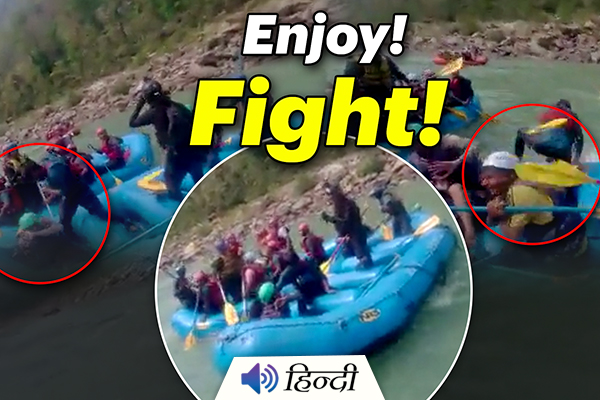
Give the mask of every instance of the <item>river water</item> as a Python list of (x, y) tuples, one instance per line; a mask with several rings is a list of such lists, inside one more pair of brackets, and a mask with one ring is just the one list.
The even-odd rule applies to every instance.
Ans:
[[(462, 343), (469, 314), (470, 300), (470, 275), (465, 251), (460, 243), (448, 265), (448, 277), (445, 285), (437, 286), (411, 326), (399, 340), (370, 358), (370, 363), (384, 396), (389, 399), (425, 399), (436, 389), (452, 364)], [(157, 296), (160, 322), (171, 356), (185, 380), (201, 399), (209, 400), (215, 397), (221, 384), (220, 375), (212, 368), (212, 339), (205, 339), (190, 351), (184, 351), (182, 341), (170, 327), (170, 317), (178, 309), (178, 303), (172, 296), (172, 278), (160, 272), (157, 287)], [(457, 232), (452, 218), (444, 204), (431, 187), (423, 181), (402, 183), (397, 190), (401, 193), (409, 209), (418, 204), (426, 211), (436, 214)], [(370, 204), (365, 214), (365, 220), (374, 227), (382, 218), (376, 203), (363, 197), (358, 204)], [(323, 223), (317, 215), (311, 215), (304, 218), (318, 234), (331, 237), (334, 233), (329, 225)], [(200, 260), (187, 268), (194, 269), (205, 269), (210, 260)], [(299, 241), (294, 222), (291, 226), (294, 243)], [(218, 170), (206, 179), (218, 179)], [(198, 189), (202, 190), (202, 183)]]
[[(558, 282), (513, 274), (499, 269), (489, 269), (487, 265), (474, 268), (474, 304), (473, 325), (463, 354), (450, 380), (440, 392), (462, 396), (469, 393), (492, 398), (515, 397), (514, 385), (528, 385), (532, 369), (544, 379), (544, 388), (557, 388), (553, 394), (561, 393), (561, 382), (568, 380), (581, 387), (589, 375), (584, 369), (569, 368), (570, 363), (588, 361), (589, 366), (596, 357), (590, 350), (596, 343), (593, 320), (585, 310), (586, 304), (591, 304), (598, 287), (596, 275), (584, 279)], [(525, 60), (492, 60), (488, 66), (467, 69), (463, 73), (472, 80), (486, 112), (492, 114), (515, 104), (532, 102), (551, 103), (560, 98), (568, 98), (593, 137), (600, 120), (597, 110), (600, 100), (600, 71), (597, 66)], [(387, 398), (400, 398), (405, 394), (423, 397), (431, 391), (431, 382), (442, 377), (448, 367), (431, 363), (434, 353), (442, 351), (448, 360), (455, 354), (464, 326), (464, 310), (468, 300), (468, 288), (459, 284), (452, 292), (452, 281), (430, 302), (407, 336), (390, 350), (370, 359), (385, 393), (399, 388), (399, 381), (411, 383)], [(328, 60), (308, 73), (298, 60), (287, 60), (268, 65), (259, 69), (275, 81), (275, 93), (320, 94), (329, 78), (341, 68), (339, 60)], [(42, 330), (22, 324), (14, 343), (6, 336), (2, 343), (16, 350), (6, 353), (6, 365), (22, 365), (22, 370), (11, 368), (11, 383), (14, 388), (33, 387), (27, 382), (48, 373), (46, 369), (32, 369), (31, 365), (40, 365), (40, 354), (51, 351), (43, 337)], [(190, 371), (185, 376), (204, 400), (212, 398), (218, 388), (217, 378), (211, 370), (206, 346), (198, 346), (195, 351), (183, 353), (173, 344), (171, 350)], [(509, 149), (516, 127), (533, 124), (533, 115), (520, 108), (502, 116), (502, 124), (487, 127), (478, 139), (484, 149)], [(89, 315), (87, 308), (70, 314), (68, 329), (59, 329), (64, 322), (59, 318), (48, 318), (43, 329), (51, 329), (54, 340), (66, 344), (106, 329), (105, 322), (77, 317)], [(58, 349), (54, 359), (64, 359), (64, 377), (54, 375), (52, 385), (41, 382), (36, 387), (58, 388), (63, 377), (64, 387), (79, 376), (72, 366), (81, 365), (81, 371), (88, 370), (75, 354), (72, 362)], [(127, 131), (127, 113), (113, 115), (83, 128), (84, 135), (92, 142), (91, 132), (100, 124), (115, 133)], [(427, 55), (407, 55), (398, 60), (403, 69), (414, 70), (432, 66)], [(31, 291), (23, 291), (1, 276), (3, 298), (18, 302), (31, 295)], [(453, 339), (445, 344), (435, 343), (436, 330), (445, 330), (460, 320), (454, 327)], [(170, 312), (175, 305), (167, 301), (162, 306), (161, 321), (166, 327)], [(133, 322), (128, 315), (118, 315), (112, 323), (124, 327)], [(143, 358), (144, 347), (126, 346), (122, 349)], [(91, 354), (103, 351), (91, 342), (79, 354)], [(22, 354), (15, 346), (26, 346), (28, 353), (26, 366)], [(194, 93), (177, 94), (178, 99), (191, 101)], [(159, 239), (144, 244), (149, 247), (159, 246)], [(170, 343), (176, 343), (166, 328), (165, 333)], [(590, 152), (590, 141), (586, 141), (586, 153)], [(418, 366), (411, 371), (408, 360)], [(117, 380), (123, 385), (127, 384), (127, 378)], [(105, 371), (99, 370), (95, 372), (100, 377)], [(122, 370), (125, 377), (130, 373)]]

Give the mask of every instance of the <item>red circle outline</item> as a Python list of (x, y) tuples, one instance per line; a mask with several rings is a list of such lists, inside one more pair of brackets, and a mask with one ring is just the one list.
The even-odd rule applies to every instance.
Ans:
[[(567, 237), (583, 226), (592, 215), (596, 208), (600, 199), (600, 189), (596, 199), (596, 201), (588, 214), (579, 225), (569, 232), (562, 236), (551, 240), (535, 243), (523, 242), (507, 238), (491, 229), (480, 217), (475, 211), (471, 203), (465, 187), (465, 167), (467, 157), (464, 157), (462, 164), (462, 181), (463, 191), (469, 207), (479, 222), (489, 231), (498, 237), (515, 244), (531, 246), (538, 246), (553, 243), (563, 239)], [(526, 103), (507, 108), (489, 117), (477, 130), (469, 142), (465, 154), (467, 155), (475, 138), (486, 125), (498, 116), (508, 111), (519, 108), (526, 107), (543, 107), (561, 112), (561, 113), (577, 122), (587, 134), (594, 146), (600, 159), (600, 149), (592, 136), (588, 130), (580, 121), (570, 114), (556, 107), (548, 105), (535, 103)]]
[(91, 164), (84, 158), (76, 152), (60, 145), (49, 143), (35, 142), (37, 143), (32, 143), (20, 145), (12, 149), (0, 154), (0, 159), (11, 152), (23, 148), (33, 146), (39, 146), (54, 147), (69, 152), (85, 162), (87, 166), (89, 166), (98, 178), (106, 196), (107, 201), (108, 217), (106, 229), (103, 239), (98, 249), (89, 261), (82, 267), (78, 270), (62, 278), (49, 281), (28, 281), (11, 275), (0, 269), (0, 273), (16, 281), (23, 283), (34, 285), (47, 285), (62, 282), (77, 275), (90, 265), (96, 258), (103, 247), (106, 241), (110, 226), (111, 214), (111, 207), (107, 189), (99, 174)]

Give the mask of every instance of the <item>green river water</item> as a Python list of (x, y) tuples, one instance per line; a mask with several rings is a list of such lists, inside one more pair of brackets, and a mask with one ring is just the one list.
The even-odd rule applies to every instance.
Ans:
[[(470, 288), (463, 258), (457, 255), (449, 267), (453, 271), (446, 286), (437, 288), (413, 326), (401, 341), (369, 360), (387, 399), (415, 399), (427, 397), (442, 379), (455, 356), (464, 332), (468, 309)], [(468, 339), (465, 351), (475, 358), (489, 360), (490, 369), (509, 364), (509, 360), (536, 346), (530, 342), (522, 342), (513, 323), (535, 320), (538, 326), (555, 326), (557, 307), (566, 311), (579, 308), (585, 297), (578, 282), (558, 283), (481, 267), (474, 270), (474, 321), (486, 313), (485, 323), (482, 317), (476, 333), (479, 341), (470, 346)], [(493, 60), (487, 66), (467, 69), (463, 73), (471, 79), (486, 111), (491, 114), (520, 103), (552, 103), (561, 98), (569, 99), (582, 121), (594, 136), (600, 123), (599, 107), (600, 71), (597, 66), (525, 60)], [(194, 350), (184, 354), (179, 340), (175, 338), (168, 325), (170, 314), (177, 306), (170, 297), (169, 280), (159, 279), (160, 317), (169, 348), (183, 375), (202, 399), (211, 400), (221, 384), (211, 366), (209, 344), (201, 344)], [(329, 60), (310, 70), (302, 66), (300, 60), (286, 60), (272, 63), (251, 71), (264, 73), (274, 81), (275, 94), (321, 94), (330, 77), (341, 69), (340, 60)], [(486, 127), (477, 139), (484, 150), (509, 149), (517, 127), (534, 123), (534, 116), (542, 110), (517, 109), (501, 116), (502, 124)], [(84, 127), (84, 135), (92, 142), (92, 132), (99, 124), (116, 133), (127, 131), (128, 112), (114, 115)], [(586, 357), (587, 347), (577, 347), (577, 340), (552, 344), (547, 338), (548, 346), (565, 350), (559, 353), (563, 360), (576, 356)], [(442, 214), (445, 208), (433, 199), (428, 206), (423, 198), (432, 199), (426, 186), (410, 192), (409, 203), (417, 202)], [(431, 66), (428, 55), (408, 55), (398, 60), (401, 67), (409, 71)], [(128, 251), (135, 252), (144, 247), (161, 245), (159, 238), (139, 244)], [(496, 345), (499, 335), (506, 340), (514, 336), (515, 345), (508, 349), (504, 343)], [(176, 95), (179, 100), (192, 101), (193, 93), (188, 92)], [(11, 283), (3, 294), (19, 295)], [(548, 363), (548, 376), (558, 376), (554, 366)], [(510, 377), (518, 371), (505, 369), (498, 372)], [(587, 139), (585, 154), (593, 154)], [(487, 384), (483, 380), (471, 382), (474, 386)], [(576, 331), (579, 320), (570, 325)], [(105, 268), (119, 268), (109, 263)], [(589, 278), (588, 285), (597, 281)]]

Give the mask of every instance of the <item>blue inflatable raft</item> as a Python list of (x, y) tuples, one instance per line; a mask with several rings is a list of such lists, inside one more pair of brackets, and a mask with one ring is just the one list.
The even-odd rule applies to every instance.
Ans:
[[(223, 313), (211, 315), (204, 319), (196, 316), (192, 309), (180, 308), (173, 315), (171, 319), (171, 327), (181, 338), (185, 338), (191, 331), (196, 318), (196, 327), (192, 333), (198, 338), (202, 338), (217, 333), (227, 326)], [(373, 254), (375, 263), (379, 260), (383, 263), (388, 262), (393, 258), (396, 247), (393, 241), (387, 242), (383, 242), (383, 237), (381, 229), (378, 229), (369, 237), (368, 242)], [(356, 258), (352, 257), (347, 259), (342, 256), (342, 252), (341, 252), (330, 265), (329, 274), (334, 274), (356, 270), (358, 265)], [(412, 224), (415, 229), (423, 223), (430, 216), (420, 211), (411, 213)], [(328, 257), (331, 257), (337, 246), (337, 243), (334, 237), (323, 244)], [(240, 303), (235, 306), (240, 314), (243, 309), (243, 304)], [(289, 291), (289, 287), (284, 290)]]
[[(296, 305), (292, 304), (292, 318), (257, 320), (228, 327), (221, 332), (215, 344), (214, 357), (217, 369), (226, 373), (234, 357), (343, 355), (358, 354), (406, 327), (419, 310), (420, 306), (434, 286), (448, 259), (454, 250), (456, 242), (453, 233), (446, 226), (438, 226), (418, 237), (403, 237), (395, 239), (387, 245), (400, 257), (394, 257), (388, 264), (379, 264), (372, 268), (334, 274), (330, 276), (330, 284), (337, 292), (319, 297), (310, 308), (310, 315), (299, 316)], [(306, 340), (311, 337), (319, 340)]]
[[(125, 167), (110, 171), (113, 173), (108, 173), (102, 174), (101, 177), (107, 189), (113, 188), (116, 184), (115, 177), (122, 181), (126, 181), (147, 171), (154, 165), (154, 157), (150, 135), (142, 133), (132, 133), (122, 137), (123, 143), (122, 148), (127, 157)], [(94, 152), (92, 155), (92, 160), (91, 164), (96, 168), (105, 166), (108, 161), (107, 156), (101, 153)], [(99, 193), (103, 191), (101, 184), (97, 181), (91, 186), (95, 193)]]

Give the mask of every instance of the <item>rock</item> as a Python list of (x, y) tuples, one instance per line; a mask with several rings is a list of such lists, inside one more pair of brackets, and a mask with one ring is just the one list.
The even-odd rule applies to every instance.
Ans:
[(508, 38), (506, 34), (503, 30), (499, 29), (492, 29), (494, 30), (487, 31), (485, 34), (486, 39), (496, 43), (499, 43), (504, 41)]
[(600, 51), (596, 51), (590, 54), (589, 55), (589, 62), (597, 64), (600, 63)]
[(204, 65), (192, 64), (188, 70), (188, 74), (196, 79), (202, 79), (211, 78), (219, 75), (219, 68)]
[(537, 45), (546, 50), (550, 50), (555, 47), (555, 43), (556, 39), (553, 37), (549, 35), (545, 35), (543, 36), (539, 36), (534, 38), (533, 40)]

